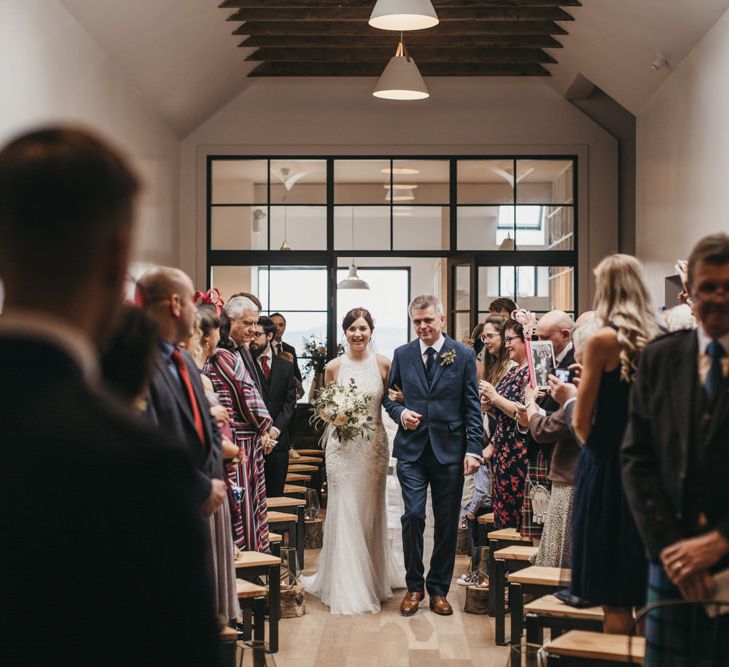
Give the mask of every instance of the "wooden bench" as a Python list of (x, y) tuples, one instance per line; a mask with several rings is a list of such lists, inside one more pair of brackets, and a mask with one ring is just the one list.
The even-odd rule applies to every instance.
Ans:
[(300, 547), (301, 552), (299, 556), (300, 560), (299, 565), (303, 570), (304, 564), (303, 560), (304, 556), (304, 537), (305, 517), (304, 513), (305, 509), (306, 501), (302, 499), (283, 496), (283, 497), (267, 498), (267, 505), (269, 510), (274, 510), (296, 514), (298, 518), (296, 526), (296, 545)]
[(608, 634), (577, 630), (572, 630), (549, 642), (545, 647), (549, 667), (592, 667), (622, 664), (642, 665), (645, 654), (645, 639), (641, 637), (631, 637), (626, 635)]
[(579, 608), (568, 605), (553, 595), (545, 595), (524, 605), (524, 613), (527, 644), (543, 644), (543, 631), (545, 627), (550, 629), (550, 638), (554, 639), (568, 630), (575, 629), (602, 632), (604, 617), (604, 613), (602, 607), (587, 607)]
[(281, 615), (280, 576), (281, 558), (268, 554), (251, 551), (238, 551), (234, 565), (237, 576), (249, 581), (254, 581), (258, 577), (266, 577), (268, 581), (269, 605), (269, 639), (268, 646), (271, 653), (278, 652), (279, 636), (279, 622)]
[(299, 474), (295, 473), (288, 473), (286, 478), (286, 482), (303, 482), (308, 485), (311, 479), (310, 475)]
[[(505, 578), (497, 579), (494, 553), (500, 549), (515, 545), (527, 545), (531, 546), (532, 542), (531, 538), (522, 536), (515, 528), (502, 529), (489, 531), (487, 535), (488, 553), (487, 569), (489, 580), (488, 607), (489, 615), (498, 619), (497, 610), (497, 604), (501, 605), (499, 609), (504, 608)], [(499, 634), (499, 626), (497, 622), (496, 637), (497, 645), (500, 641), (504, 642), (503, 633)], [(497, 595), (501, 597), (501, 602), (497, 603)]]
[(305, 486), (301, 486), (290, 484), (284, 484), (284, 495), (288, 497), (294, 497), (305, 496), (307, 489)]
[[(288, 546), (296, 549), (299, 567), (303, 568), (304, 549), (303, 538), (303, 522), (299, 520), (298, 514), (269, 510), (267, 514), (269, 526), (277, 532), (285, 533), (288, 537)], [(295, 575), (298, 570), (295, 563), (289, 563), (289, 567)]]
[(288, 470), (293, 473), (299, 473), (318, 472), (320, 467), (314, 465), (302, 464), (290, 464)]
[(302, 456), (312, 456), (319, 457), (323, 458), (325, 454), (323, 449), (298, 449), (294, 451), (296, 451)]
[(511, 613), (511, 643), (520, 645), (524, 621), (524, 596), (530, 596), (538, 597), (550, 594), (562, 588), (568, 587), (571, 581), (571, 570), (553, 567), (531, 566), (508, 574), (509, 586), (509, 598)]
[(253, 667), (264, 667), (265, 663), (265, 598), (268, 590), (264, 587), (243, 579), (236, 579), (236, 590), (241, 608), (243, 623), (242, 640), (247, 641), (252, 641), (251, 645), (253, 650)]

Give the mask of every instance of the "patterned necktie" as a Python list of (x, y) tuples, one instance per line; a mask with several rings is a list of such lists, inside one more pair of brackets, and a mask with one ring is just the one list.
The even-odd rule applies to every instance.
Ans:
[(264, 378), (268, 381), (270, 374), (269, 360), (267, 355), (261, 355), (260, 360)]
[(704, 383), (704, 388), (708, 397), (710, 402), (713, 400), (722, 384), (723, 379), (722, 358), (726, 353), (722, 345), (718, 340), (712, 339), (706, 348), (706, 352), (712, 361)]
[(191, 406), (196, 431), (202, 445), (205, 446), (205, 434), (203, 422), (199, 406), (193, 390), (188, 368), (180, 351), (175, 347), (171, 356), (177, 367), (182, 385), (185, 390), (188, 399)]
[(425, 352), (427, 357), (426, 364), (426, 374), (428, 381), (429, 386), (432, 382), (434, 374), (435, 364), (434, 360), (437, 353), (432, 347), (428, 347)]

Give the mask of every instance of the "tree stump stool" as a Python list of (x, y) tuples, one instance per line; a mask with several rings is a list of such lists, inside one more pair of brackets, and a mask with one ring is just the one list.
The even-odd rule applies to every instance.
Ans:
[(470, 531), (468, 527), (459, 527), (457, 541), (457, 555), (463, 555), (472, 556), (472, 541)]
[(479, 614), (488, 614), (488, 586), (466, 586), (466, 595), (464, 611), (468, 613)]
[(305, 601), (303, 588), (299, 585), (289, 587), (282, 587), (281, 592), (281, 618), (294, 618), (303, 616), (305, 613)]
[(305, 521), (304, 540), (304, 545), (306, 549), (318, 549), (322, 548), (323, 540), (323, 520), (320, 518)]

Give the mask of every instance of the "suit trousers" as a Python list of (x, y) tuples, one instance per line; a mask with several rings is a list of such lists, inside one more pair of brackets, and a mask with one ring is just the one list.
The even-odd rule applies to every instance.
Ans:
[(275, 450), (264, 457), (266, 496), (269, 498), (283, 496), (285, 483), (288, 470), (289, 460), (289, 454), (288, 450), (279, 451)]
[[(401, 520), (407, 591), (423, 592), (425, 587), (430, 595), (447, 595), (451, 583), (456, 555), (457, 540), (463, 483), (463, 463), (445, 464), (438, 463), (429, 442), (422, 454), (415, 462), (397, 461), (397, 471), (405, 507)], [(427, 577), (424, 581), (423, 549), (428, 485), (431, 489), (431, 496), (434, 519), (434, 546)]]

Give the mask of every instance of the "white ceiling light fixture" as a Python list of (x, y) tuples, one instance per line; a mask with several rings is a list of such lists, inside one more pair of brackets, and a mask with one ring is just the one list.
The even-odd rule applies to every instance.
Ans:
[(387, 189), (400, 190), (414, 190), (418, 188), (418, 184), (396, 184), (398, 183), (392, 185), (384, 183), (383, 188)]
[[(352, 257), (352, 262), (349, 268), (349, 272), (348, 276), (337, 284), (337, 289), (346, 289), (369, 290), (370, 288), (367, 282), (360, 278), (357, 273), (357, 268), (354, 262), (354, 257)], [(354, 205), (351, 209), (352, 214), (351, 219), (352, 249), (355, 250), (355, 222)]]
[(395, 168), (391, 169), (389, 168), (385, 168), (380, 171), (384, 174), (405, 175), (416, 175), (420, 173), (419, 169), (409, 168)]
[(440, 22), (430, 0), (377, 0), (369, 20), (369, 25), (378, 29), (399, 31), (418, 30), (434, 27)]
[(291, 190), (297, 182), (307, 175), (308, 171), (299, 171), (292, 174), (291, 172), (291, 168), (287, 167), (282, 167), (279, 169), (271, 169), (271, 171), (281, 182), (284, 186), (287, 192)]
[(395, 54), (390, 60), (379, 79), (373, 95), (379, 98), (395, 100), (418, 100), (425, 99), (430, 96), (426, 85), (414, 61), (408, 54), (402, 41), (400, 41)]

